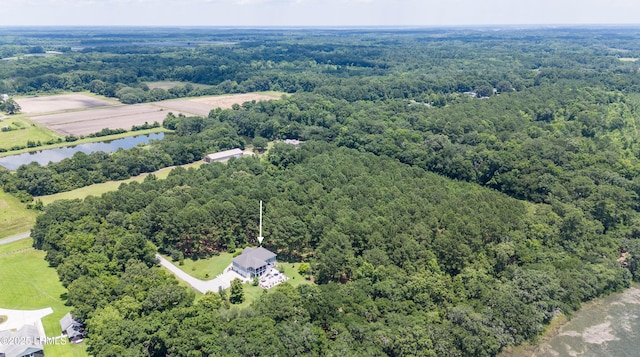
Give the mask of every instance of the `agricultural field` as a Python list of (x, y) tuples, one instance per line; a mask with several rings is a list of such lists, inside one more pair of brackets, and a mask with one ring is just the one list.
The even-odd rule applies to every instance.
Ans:
[[(2, 294), (0, 294), (0, 307), (10, 309), (18, 309), (31, 310), (52, 307), (53, 313), (43, 318), (42, 322), (47, 336), (60, 336), (59, 321), (67, 312), (71, 311), (71, 307), (65, 305), (64, 297), (67, 291), (62, 285), (54, 268), (49, 267), (44, 258), (46, 252), (24, 246), (30, 245), (32, 240), (28, 239), (10, 244), (16, 250), (0, 254), (0, 282), (2, 282)], [(45, 355), (65, 357), (87, 356), (86, 343), (81, 344), (45, 345)]]
[(31, 229), (35, 222), (36, 212), (32, 210), (26, 209), (25, 205), (21, 203), (18, 199), (11, 195), (0, 190), (0, 238), (3, 238), (27, 232)]
[(185, 86), (189, 84), (193, 87), (196, 88), (206, 88), (213, 87), (209, 85), (193, 83), (176, 81), (157, 81), (155, 82), (148, 82), (146, 83), (150, 90), (151, 89), (158, 88), (167, 90), (173, 88), (183, 86)]
[(280, 99), (284, 93), (276, 92), (263, 92), (259, 93), (251, 93), (227, 95), (201, 97), (186, 99), (161, 101), (152, 104), (174, 111), (190, 113), (202, 116), (207, 116), (212, 109), (220, 108), (225, 109), (231, 108), (233, 104), (241, 104), (245, 102), (258, 101), (265, 101), (269, 100)]
[(31, 115), (35, 114), (50, 113), (63, 111), (80, 110), (100, 107), (120, 105), (117, 101), (99, 98), (91, 95), (81, 94), (65, 94), (63, 95), (42, 96), (34, 97), (29, 97), (15, 98), (15, 101), (20, 105), (22, 113)]
[(162, 122), (168, 113), (207, 116), (212, 109), (219, 108), (229, 108), (233, 105), (255, 100), (257, 101), (279, 99), (283, 93), (273, 92), (251, 93), (172, 100), (150, 103), (127, 105), (115, 105), (111, 102), (102, 99), (80, 94), (42, 97), (21, 99), (18, 103), (22, 106), (24, 101), (26, 107), (23, 111), (29, 114), (29, 118), (35, 122), (61, 134), (78, 136), (98, 132), (104, 128), (116, 129), (120, 128), (128, 130), (134, 125), (141, 125), (145, 123)]
[(104, 128), (116, 129), (120, 128), (128, 130), (134, 125), (141, 125), (145, 123), (152, 123), (155, 121), (162, 122), (168, 113), (161, 108), (150, 104), (136, 104), (134, 105), (118, 106), (88, 110), (60, 113), (30, 117), (32, 120), (38, 123), (65, 135), (72, 135), (79, 136), (98, 132)]
[(8, 150), (15, 146), (26, 146), (28, 141), (38, 142), (39, 141), (43, 143), (50, 140), (56, 140), (61, 136), (52, 130), (26, 119), (21, 115), (15, 115), (3, 118), (0, 116), (1, 121), (0, 123), (0, 127), (8, 127), (11, 131), (0, 131), (0, 149), (4, 149)]

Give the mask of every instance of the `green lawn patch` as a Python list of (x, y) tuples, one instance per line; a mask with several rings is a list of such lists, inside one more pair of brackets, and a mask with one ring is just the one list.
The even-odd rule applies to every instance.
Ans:
[(278, 262), (278, 267), (282, 267), (284, 271), (282, 272), (290, 279), (286, 281), (291, 285), (295, 287), (304, 284), (313, 284), (312, 280), (306, 280), (306, 277), (302, 275), (297, 271), (301, 263), (286, 263), (282, 262), (282, 263)]
[(35, 222), (36, 212), (32, 210), (28, 210), (25, 205), (13, 196), (1, 190), (0, 191), (0, 238), (3, 238), (30, 231)]
[[(47, 316), (42, 320), (47, 336), (51, 337), (61, 335), (59, 320), (71, 310), (71, 306), (66, 306), (63, 297), (67, 292), (60, 282), (55, 269), (51, 268), (44, 259), (46, 252), (33, 249), (0, 257), (0, 280), (2, 287), (0, 298), (0, 307), (11, 309), (41, 309), (49, 307), (53, 308), (53, 314)], [(55, 345), (51, 344), (45, 345), (45, 355), (61, 357), (72, 356), (88, 356), (85, 344), (74, 345), (68, 343), (64, 345)]]
[(32, 239), (28, 238), (29, 239), (24, 239), (14, 242), (6, 244), (1, 244), (0, 247), (0, 256), (10, 254), (13, 252), (20, 251), (32, 247)]
[[(179, 269), (196, 278), (202, 280), (209, 280), (213, 279), (224, 271), (225, 268), (231, 264), (233, 257), (231, 253), (221, 252), (219, 256), (215, 256), (210, 258), (194, 260), (187, 258), (184, 259), (184, 265), (179, 265), (179, 262), (173, 262)], [(163, 256), (168, 260), (172, 261), (171, 257)]]
[[(0, 128), (7, 126), (13, 130), (5, 132), (0, 131), (0, 148), (9, 150), (12, 146), (21, 145), (26, 146), (29, 140), (35, 142), (39, 141), (43, 143), (49, 140), (56, 140), (62, 136), (54, 131), (31, 121), (19, 114), (11, 116), (4, 117), (4, 119), (0, 124)], [(25, 151), (13, 151), (12, 153), (19, 153)], [(9, 153), (0, 153), (0, 155), (5, 156)]]
[[(125, 180), (117, 181), (110, 181), (79, 188), (71, 191), (63, 192), (51, 195), (36, 197), (36, 199), (42, 200), (43, 204), (47, 205), (56, 200), (61, 199), (83, 199), (89, 196), (99, 196), (104, 193), (117, 190), (121, 184), (133, 182), (142, 182), (150, 173), (145, 173)], [(167, 167), (152, 173), (159, 179), (165, 179), (174, 167)], [(187, 168), (193, 167), (197, 168), (203, 164), (203, 161), (199, 161), (189, 164), (183, 165), (180, 167)]]

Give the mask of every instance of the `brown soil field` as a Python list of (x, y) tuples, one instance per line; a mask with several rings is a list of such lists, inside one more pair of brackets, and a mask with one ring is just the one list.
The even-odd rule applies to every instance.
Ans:
[(98, 107), (119, 105), (117, 103), (83, 94), (64, 94), (66, 95), (61, 95), (21, 98), (15, 98), (15, 101), (21, 106), (21, 113), (32, 114), (58, 112), (68, 110), (73, 110), (93, 108)]
[(135, 104), (137, 105), (118, 106), (114, 107), (55, 114), (31, 117), (31, 120), (63, 134), (72, 135), (86, 135), (92, 133), (98, 132), (104, 128), (116, 129), (121, 128), (126, 130), (130, 130), (132, 125), (141, 125), (146, 122), (151, 123), (155, 121), (162, 122), (166, 116), (168, 112), (151, 104)]
[[(44, 110), (48, 113), (54, 112), (52, 103), (56, 103), (56, 97), (69, 97), (69, 99), (61, 99), (58, 108), (75, 109), (87, 109), (41, 115), (37, 114), (28, 115), (30, 120), (56, 131), (64, 135), (72, 135), (79, 136), (98, 132), (104, 128), (130, 130), (132, 125), (141, 125), (146, 122), (151, 123), (155, 121), (162, 122), (168, 113), (178, 114), (207, 116), (211, 110), (219, 107), (224, 109), (229, 108), (236, 103), (240, 104), (252, 100), (260, 101), (265, 100), (279, 99), (282, 93), (253, 93), (233, 95), (216, 96), (164, 101), (152, 103), (129, 105), (118, 105), (96, 98), (80, 95), (71, 95), (44, 97), (41, 99), (49, 99), (49, 106), (45, 108), (47, 102), (42, 100), (40, 110)], [(93, 102), (103, 108), (95, 108), (89, 107)], [(76, 108), (70, 108), (75, 102)], [(34, 110), (39, 109), (34, 105)]]
[[(188, 82), (172, 81), (159, 81), (155, 82), (146, 82), (147, 86), (151, 89), (155, 88), (159, 88), (167, 90), (173, 88), (186, 85), (190, 83)], [(191, 83), (191, 85), (195, 88), (205, 88), (212, 87), (209, 85), (199, 84)]]
[(203, 116), (207, 116), (212, 109), (218, 108), (227, 109), (231, 108), (233, 104), (241, 104), (245, 102), (249, 102), (254, 100), (261, 101), (280, 99), (282, 93), (252, 93), (214, 96), (202, 97), (179, 100), (170, 100), (153, 103), (155, 105), (160, 106), (169, 110), (174, 110), (180, 112), (185, 112)]
[(274, 92), (272, 93), (252, 93), (228, 95), (205, 97), (195, 98), (188, 100), (197, 103), (203, 103), (211, 106), (215, 108), (219, 107), (223, 109), (228, 109), (234, 104), (241, 104), (245, 102), (258, 101), (264, 101), (280, 99), (283, 93)]

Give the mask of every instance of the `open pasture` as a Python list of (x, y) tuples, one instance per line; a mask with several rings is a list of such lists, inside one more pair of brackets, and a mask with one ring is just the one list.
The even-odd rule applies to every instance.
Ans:
[(59, 95), (36, 97), (15, 98), (15, 101), (20, 105), (22, 113), (33, 115), (33, 114), (37, 114), (57, 112), (71, 110), (87, 109), (91, 108), (118, 105), (117, 102), (107, 100), (83, 94), (66, 94), (62, 95)]

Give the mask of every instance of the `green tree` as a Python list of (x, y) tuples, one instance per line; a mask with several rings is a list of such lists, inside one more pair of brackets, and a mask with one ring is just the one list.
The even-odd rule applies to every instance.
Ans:
[(254, 138), (252, 142), (255, 150), (260, 152), (264, 151), (267, 147), (268, 144), (267, 139), (258, 136)]
[(244, 296), (243, 283), (240, 279), (236, 278), (232, 280), (231, 284), (229, 300), (232, 304), (240, 304), (245, 301), (244, 300)]
[(0, 109), (8, 113), (9, 114), (15, 114), (20, 112), (21, 108), (19, 104), (12, 98), (9, 98), (3, 101), (0, 105)]

